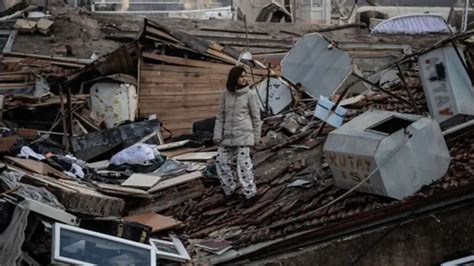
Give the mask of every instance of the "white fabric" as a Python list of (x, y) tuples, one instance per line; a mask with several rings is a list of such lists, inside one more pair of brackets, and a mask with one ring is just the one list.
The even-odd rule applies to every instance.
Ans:
[(155, 159), (154, 151), (152, 145), (144, 144), (135, 144), (121, 151), (115, 155), (111, 158), (110, 162), (115, 165), (119, 165), (127, 163), (128, 164), (143, 164), (147, 161)]
[(438, 33), (449, 33), (450, 31), (446, 23), (442, 17), (438, 15), (428, 14), (419, 14), (417, 15), (409, 15), (397, 16), (384, 21), (380, 23), (372, 29), (371, 34), (377, 33), (384, 34), (415, 34)]
[(27, 221), (29, 210), (18, 206), (16, 206), (9, 225), (5, 230), (0, 236), (0, 265), (21, 265), (21, 258), (22, 252), (21, 248), (23, 244), (25, 237), (24, 231), (27, 225)]
[(27, 159), (31, 157), (36, 159), (39, 160), (44, 160), (45, 158), (46, 157), (42, 155), (35, 152), (30, 148), (27, 146), (23, 146), (21, 149), (20, 154), (22, 157), (27, 158)]

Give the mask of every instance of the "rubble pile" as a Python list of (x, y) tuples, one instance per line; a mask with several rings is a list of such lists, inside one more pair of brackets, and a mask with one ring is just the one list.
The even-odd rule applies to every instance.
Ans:
[[(414, 106), (401, 101), (386, 94), (380, 94), (368, 95), (356, 103), (347, 106), (349, 110), (346, 117), (349, 119), (369, 110), (383, 110), (403, 113), (414, 114), (418, 112), (420, 113), (428, 113), (425, 96), (419, 79), (411, 78), (408, 88), (412, 95), (416, 105), (417, 110), (415, 110)], [(410, 101), (410, 97), (406, 89), (400, 84), (399, 85), (389, 90), (394, 94), (409, 101)]]
[[(95, 19), (88, 10), (72, 8), (55, 0), (48, 12), (39, 14), (41, 19), (15, 18), (17, 33), (8, 36), (15, 39), (15, 46), (7, 45), (1, 58), (0, 91), (0, 261), (9, 263), (47, 264), (53, 262), (108, 264), (154, 264), (157, 259), (182, 263), (191, 261), (200, 262), (251, 247), (258, 251), (258, 244), (270, 245), (283, 239), (302, 236), (309, 231), (322, 234), (369, 221), (447, 193), (457, 193), (474, 185), (474, 137), (472, 133), (472, 115), (463, 111), (448, 125), (435, 120), (428, 106), (430, 97), (416, 64), (397, 59), (398, 79), (383, 85), (372, 63), (385, 64), (384, 49), (392, 49), (391, 54), (414, 57), (398, 45), (382, 46), (388, 37), (370, 38), (371, 44), (339, 43), (326, 38), (339, 35), (319, 26), (297, 32), (274, 30), (275, 36), (251, 27), (248, 47), (244, 49), (247, 27), (236, 30), (225, 25), (218, 29), (205, 24), (200, 27), (188, 21), (177, 26), (145, 19), (136, 39), (130, 36), (139, 32), (133, 26), (117, 25), (112, 18)], [(348, 189), (341, 188), (324, 147), (331, 133), (363, 115), (378, 110), (428, 120), (448, 155), (443, 157), (447, 171), (441, 178), (433, 177), (400, 199), (357, 190), (358, 186), (369, 182), (381, 163), (350, 155), (343, 158), (341, 165), (366, 169), (348, 174), (358, 185)], [(212, 144), (213, 118), (229, 69), (236, 64), (244, 65), (260, 97), (263, 122), (262, 139), (252, 150), (258, 200), (250, 207), (241, 199), (225, 199), (214, 166), (218, 147)], [(348, 59), (347, 72), (339, 76), (331, 94), (318, 99), (309, 92), (320, 92), (317, 84), (309, 86), (283, 76), (277, 64), (306, 30), (326, 32), (326, 36), (318, 35), (321, 51), (329, 55), (336, 50)], [(412, 138), (408, 128), (415, 121), (393, 117), (392, 125), (384, 121), (361, 130), (378, 136)], [(446, 72), (438, 64), (428, 82), (444, 82)], [(364, 49), (382, 57), (370, 61)], [(257, 55), (249, 60), (243, 58), (248, 49)], [(320, 78), (333, 78), (334, 73), (322, 71)], [(327, 111), (326, 117), (317, 116), (318, 107)], [(119, 47), (118, 39), (134, 41)], [(399, 151), (388, 141), (390, 151)], [(361, 30), (358, 25), (343, 29)], [(4, 243), (12, 244), (6, 253)], [(401, 69), (398, 63), (409, 67)], [(323, 106), (323, 100), (332, 107)], [(19, 6), (20, 11), (29, 7)]]
[[(472, 160), (470, 155), (473, 151), (472, 138), (460, 139), (448, 143), (451, 155), (454, 159), (447, 174), (441, 179), (413, 196), (402, 201), (394, 201), (387, 198), (361, 193), (351, 194), (330, 207), (319, 212), (312, 212), (343, 194), (345, 190), (336, 187), (321, 151), (322, 142), (306, 137), (286, 147), (274, 150), (274, 142), (266, 148), (258, 147), (259, 151), (254, 154), (256, 181), (259, 199), (253, 207), (246, 209), (240, 201), (226, 202), (216, 181), (215, 187), (207, 188), (201, 184), (181, 187), (179, 191), (164, 191), (162, 199), (160, 195), (146, 208), (162, 211), (167, 215), (174, 215), (185, 223), (184, 232), (191, 242), (209, 238), (231, 240), (233, 247), (242, 248), (254, 244), (282, 237), (313, 228), (323, 228), (327, 225), (345, 219), (352, 219), (389, 206), (400, 205), (418, 198), (424, 198), (441, 189), (447, 190), (472, 183)], [(413, 108), (399, 103), (380, 93), (374, 93), (363, 100), (346, 108), (355, 115), (369, 109), (390, 110), (404, 110), (408, 113), (414, 113)], [(278, 138), (277, 143), (283, 143), (292, 137), (285, 134), (292, 134), (287, 131), (278, 137), (274, 137), (276, 131), (284, 128), (286, 119), (279, 119), (280, 124), (268, 118), (264, 127), (272, 129), (262, 139)], [(285, 116), (298, 120), (309, 120), (310, 118), (293, 113)], [(391, 92), (406, 96), (406, 91), (399, 89)], [(320, 124), (315, 122), (309, 131), (315, 131)], [(424, 99), (423, 95), (418, 102), (422, 103)], [(292, 133), (301, 133), (300, 129)], [(373, 108), (374, 103), (379, 108)], [(166, 202), (166, 207), (160, 206)], [(194, 191), (202, 191), (201, 194)]]

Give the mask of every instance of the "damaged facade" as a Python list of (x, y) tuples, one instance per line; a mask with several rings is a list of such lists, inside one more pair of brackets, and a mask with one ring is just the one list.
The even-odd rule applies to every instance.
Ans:
[[(244, 1), (233, 1), (247, 20), (198, 20), (95, 13), (85, 8), (74, 8), (58, 1), (32, 3), (13, 1), (0, 9), (0, 216), (0, 261), (6, 265), (66, 263), (163, 265), (169, 263), (205, 265), (238, 263), (261, 265), (302, 264), (439, 264), (459, 259), (468, 261), (473, 249), (472, 203), (474, 199), (474, 109), (472, 31), (414, 31), (397, 26), (398, 32), (384, 26), (384, 35), (363, 23), (332, 25), (326, 16), (316, 23), (290, 22), (301, 15), (290, 8), (297, 2), (311, 3), (311, 16), (329, 12), (330, 1), (261, 1), (262, 9), (253, 18)], [(229, 200), (223, 196), (215, 168), (216, 147), (211, 140), (219, 97), (225, 87), (229, 70), (236, 65), (244, 66), (258, 95), (263, 124), (261, 142), (252, 149), (258, 199), (251, 207), (238, 199)], [(204, 6), (214, 1), (197, 1)], [(348, 11), (339, 5), (342, 14)]]

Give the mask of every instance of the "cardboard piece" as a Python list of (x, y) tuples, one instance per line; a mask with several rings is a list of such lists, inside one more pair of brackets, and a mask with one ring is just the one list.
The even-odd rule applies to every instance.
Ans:
[(122, 186), (139, 188), (148, 189), (152, 187), (158, 183), (161, 179), (161, 177), (156, 175), (152, 175), (142, 174), (134, 173), (136, 174), (133, 174), (120, 185)]
[(8, 137), (0, 138), (0, 152), (6, 152), (10, 150), (11, 148), (15, 143), (17, 139), (17, 137), (15, 136), (12, 136)]
[(150, 213), (146, 213), (135, 215), (129, 216), (122, 218), (126, 221), (129, 221), (136, 222), (152, 227), (152, 233), (156, 233), (157, 232), (172, 229), (181, 226), (182, 224), (181, 222), (174, 219), (173, 218), (161, 215), (152, 212)]
[(156, 185), (147, 191), (148, 193), (152, 193), (169, 188), (170, 187), (176, 186), (199, 178), (202, 177), (202, 173), (199, 171), (195, 171), (197, 172), (193, 172), (173, 178), (160, 182)]
[(217, 156), (217, 152), (195, 152), (193, 153), (188, 153), (176, 156), (176, 157), (172, 158), (176, 160), (189, 161), (187, 160), (191, 161), (210, 160)]
[(5, 158), (13, 162), (22, 168), (38, 174), (40, 174), (52, 177), (63, 179), (72, 179), (60, 171), (53, 168), (47, 164), (42, 162), (29, 159), (16, 158), (14, 157), (6, 156)]

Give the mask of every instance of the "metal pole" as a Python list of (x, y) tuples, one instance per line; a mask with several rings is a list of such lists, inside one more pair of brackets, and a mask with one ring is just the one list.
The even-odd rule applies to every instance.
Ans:
[(400, 78), (402, 81), (403, 85), (407, 92), (413, 105), (414, 109), (418, 115), (420, 112), (416, 105), (416, 102), (413, 96), (413, 95), (410, 90), (406, 81), (400, 65), (400, 64), (397, 63), (397, 68), (399, 72), (400, 76)]
[(62, 115), (63, 133), (64, 133), (63, 140), (63, 144), (65, 147), (66, 154), (67, 153), (69, 153), (69, 143), (67, 130), (66, 119), (66, 115), (64, 103), (63, 90), (62, 86), (60, 84), (59, 88), (60, 104), (60, 106)]
[(465, 0), (465, 4), (463, 18), (461, 27), (461, 31), (464, 32), (467, 30), (468, 16), (469, 5), (470, 1), (469, 0)]
[(401, 97), (396, 95), (385, 89), (381, 88), (381, 87), (365, 78), (354, 73), (352, 73), (353, 76), (376, 88), (381, 91), (399, 100), (400, 101), (405, 103), (409, 105), (411, 105), (413, 104), (409, 101)]
[(72, 88), (68, 87), (67, 92), (68, 111), (68, 119), (69, 127), (68, 126), (69, 133), (70, 138), (69, 139), (70, 141), (73, 136), (73, 115), (72, 104), (71, 89)]
[(268, 63), (267, 79), (266, 94), (266, 105), (265, 110), (266, 108), (267, 113), (270, 113), (269, 100), (269, 95), (270, 79), (270, 63)]
[(464, 129), (470, 126), (474, 126), (474, 120), (470, 120), (470, 121), (464, 123), (453, 127), (446, 130), (442, 132), (444, 136), (446, 136), (459, 131), (460, 130)]
[(292, 11), (291, 9), (293, 18), (293, 23), (296, 23), (296, 0), (293, 0)]
[[(248, 31), (246, 15), (244, 15), (244, 20), (245, 32), (246, 36), (247, 48), (246, 48), (248, 52), (250, 52), (249, 49), (249, 42)], [(249, 63), (252, 79), (254, 84), (256, 83), (253, 71), (252, 63), (252, 59), (250, 63), (250, 65)]]

